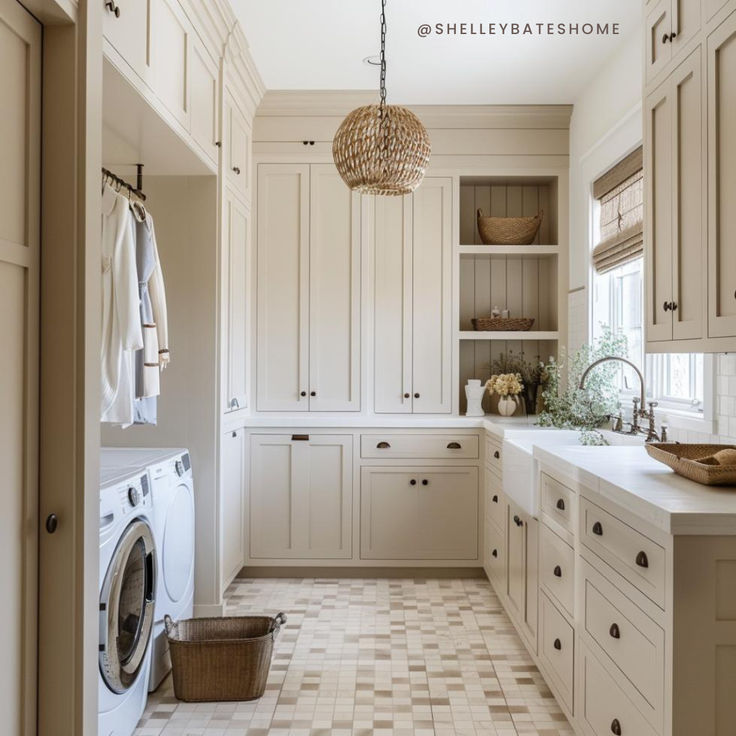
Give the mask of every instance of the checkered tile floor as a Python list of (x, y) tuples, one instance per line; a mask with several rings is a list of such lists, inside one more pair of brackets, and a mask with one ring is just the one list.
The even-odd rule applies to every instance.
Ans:
[(228, 615), (285, 611), (289, 618), (278, 639), (266, 693), (258, 702), (190, 704), (175, 701), (169, 677), (151, 697), (135, 736), (467, 736), (572, 736), (573, 732), (527, 653), (488, 583), (482, 580), (306, 579), (236, 580), (226, 593)]

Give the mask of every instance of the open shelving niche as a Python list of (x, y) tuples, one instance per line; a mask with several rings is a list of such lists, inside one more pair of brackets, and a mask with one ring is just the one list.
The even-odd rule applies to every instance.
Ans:
[[(465, 385), (470, 378), (486, 379), (490, 374), (489, 363), (503, 352), (523, 353), (528, 360), (548, 360), (550, 356), (558, 356), (560, 320), (560, 273), (559, 208), (558, 177), (550, 175), (538, 176), (461, 176), (459, 194), (459, 244), (455, 245), (459, 264), (459, 322), (458, 335), (460, 414), (466, 411)], [(544, 216), (534, 244), (526, 246), (489, 246), (481, 244), (476, 221), (478, 208), (484, 215), (502, 217), (532, 216), (543, 210)], [(511, 317), (528, 317), (536, 319), (530, 332), (478, 332), (473, 330), (471, 319), (490, 315), (494, 307), (509, 309)], [(487, 395), (483, 404), (489, 412), (491, 400)]]

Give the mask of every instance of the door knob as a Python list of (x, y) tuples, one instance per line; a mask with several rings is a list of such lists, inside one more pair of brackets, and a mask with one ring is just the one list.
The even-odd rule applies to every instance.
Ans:
[(560, 651), (562, 648), (561, 640), (558, 638), (559, 639), (555, 639), (553, 645), (556, 650)]
[(420, 394), (419, 393), (415, 393), (414, 396), (415, 399), (419, 399), (420, 398)]
[(58, 527), (58, 518), (56, 514), (52, 513), (47, 518), (45, 522), (45, 528), (49, 534), (54, 534)]
[(554, 567), (553, 573), (556, 577), (561, 578), (562, 576), (562, 572), (561, 567), (558, 565)]
[(671, 305), (670, 302), (665, 301), (663, 305), (663, 310), (666, 312), (670, 310), (671, 309)]
[(495, 459), (500, 459), (500, 453), (497, 449), (497, 451), (495, 451), (493, 456), (494, 456)]
[(610, 625), (609, 634), (612, 638), (617, 639), (621, 638), (620, 630), (618, 624), (614, 623)]
[(614, 719), (611, 724), (611, 732), (616, 736), (622, 736), (622, 731), (620, 723), (618, 719)]
[(561, 511), (565, 511), (565, 503), (563, 499), (558, 499), (556, 503), (556, 508)]
[(640, 551), (636, 558), (636, 564), (640, 567), (645, 568), (649, 568), (648, 561), (648, 557), (644, 551)]
[(426, 486), (430, 483), (429, 482), (427, 479), (423, 479), (422, 481), (422, 485), (425, 486)]
[(315, 397), (317, 396), (317, 392), (315, 391), (311, 391), (310, 394), (311, 397)]
[(305, 397), (307, 396), (307, 392), (305, 391), (301, 391), (300, 394), (301, 397)]
[(415, 486), (417, 482), (416, 479), (411, 479), (410, 481), (410, 485)]
[(496, 558), (498, 557), (498, 553), (497, 549), (493, 549), (492, 551), (492, 555), (495, 559)]
[(492, 502), (497, 503), (498, 503), (498, 495), (493, 495), (492, 500)]
[(592, 528), (593, 535), (594, 534), (598, 536), (602, 536), (603, 534), (603, 528), (601, 523), (599, 522), (595, 522)]
[(411, 397), (410, 393), (407, 392), (403, 395), (405, 399), (409, 399)]

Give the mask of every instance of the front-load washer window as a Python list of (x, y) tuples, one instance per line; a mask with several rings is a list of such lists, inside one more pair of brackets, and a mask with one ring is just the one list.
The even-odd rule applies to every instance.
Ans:
[(145, 521), (139, 519), (131, 523), (123, 533), (110, 563), (102, 589), (100, 601), (100, 669), (107, 686), (116, 693), (123, 693), (134, 684), (144, 662), (154, 618), (155, 549), (151, 529)]
[(180, 483), (172, 497), (166, 512), (162, 553), (163, 579), (166, 591), (171, 601), (175, 603), (182, 599), (193, 572), (194, 558), (194, 508), (191, 488), (186, 484)]

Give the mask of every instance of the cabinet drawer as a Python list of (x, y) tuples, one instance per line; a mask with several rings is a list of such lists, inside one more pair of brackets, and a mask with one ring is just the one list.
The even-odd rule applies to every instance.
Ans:
[(361, 457), (368, 459), (378, 458), (415, 459), (477, 459), (479, 454), (479, 444), (477, 435), (424, 434), (417, 435), (365, 434), (361, 436)]
[(505, 506), (499, 480), (495, 474), (487, 470), (485, 472), (485, 501), (486, 517), (498, 527), (503, 528), (505, 524), (506, 514)]
[(506, 554), (505, 533), (503, 529), (490, 522), (486, 522), (485, 528), (486, 534), (485, 544), (487, 552), (487, 564), (489, 576), (491, 579), (497, 592), (505, 590), (506, 572), (506, 566), (507, 558)]
[(540, 558), (540, 580), (553, 597), (561, 604), (568, 614), (573, 615), (574, 605), (575, 556), (572, 548), (545, 525), (541, 523)]
[(612, 662), (629, 681), (641, 698), (639, 706), (652, 722), (661, 723), (664, 694), (664, 631), (590, 566), (583, 562), (584, 608), (584, 626), (587, 633), (610, 658)]
[(574, 629), (543, 592), (540, 601), (540, 643), (539, 654), (541, 662), (545, 665), (552, 681), (551, 685), (570, 712), (573, 710), (574, 656)]
[(546, 515), (568, 530), (574, 531), (574, 513), (577, 503), (577, 496), (575, 492), (545, 473), (541, 474), (541, 506)]
[(586, 499), (581, 498), (580, 537), (582, 542), (592, 550), (656, 604), (664, 609), (666, 588), (665, 549), (638, 531)]
[(487, 437), (486, 442), (485, 462), (487, 467), (495, 471), (500, 477), (502, 474), (502, 446), (501, 442)]

